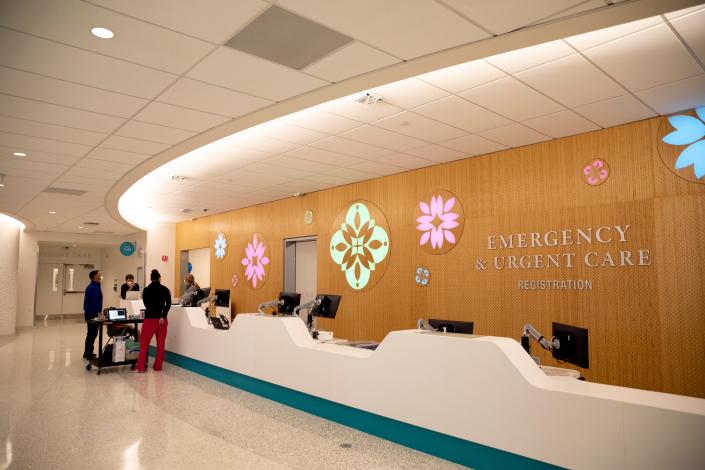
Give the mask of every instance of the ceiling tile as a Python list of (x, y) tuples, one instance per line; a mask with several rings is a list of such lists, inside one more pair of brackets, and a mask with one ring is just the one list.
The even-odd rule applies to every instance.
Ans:
[(673, 26), (696, 55), (702, 63), (705, 62), (705, 7), (702, 7), (700, 10), (686, 15), (681, 16), (676, 19), (670, 21)]
[(86, 168), (108, 171), (114, 171), (123, 174), (132, 169), (134, 165), (121, 163), (93, 159), (85, 158), (77, 163), (75, 167)]
[(400, 58), (409, 59), (482, 39), (489, 35), (439, 3), (431, 1), (386, 0), (382, 9), (376, 0), (340, 0), (333, 2), (326, 0), (278, 0), (277, 5), (367, 43)]
[(227, 145), (252, 149), (268, 152), (277, 153), (285, 152), (293, 149), (299, 146), (298, 144), (261, 135), (256, 134), (249, 131), (243, 131), (221, 139), (221, 142)]
[(170, 145), (125, 137), (113, 135), (104, 141), (101, 146), (108, 149), (123, 150), (129, 152), (153, 155), (158, 153), (170, 147)]
[(336, 136), (315, 142), (310, 146), (366, 159), (375, 159), (388, 154), (392, 153), (391, 150), (351, 140)]
[(400, 151), (425, 145), (426, 142), (407, 136), (373, 126), (369, 125), (365, 125), (342, 134), (340, 136), (350, 139), (384, 148)]
[(306, 160), (310, 162), (315, 162), (309, 164), (312, 170), (317, 168), (316, 163), (322, 163), (335, 166), (336, 167), (343, 167), (361, 163), (363, 159), (352, 156), (329, 151), (324, 149), (316, 148), (307, 146), (305, 147), (301, 147), (285, 153), (285, 155)]
[(505, 73), (483, 60), (473, 61), (449, 67), (418, 76), (417, 78), (452, 93), (456, 93), (487, 83), (505, 76)]
[(438, 162), (405, 153), (394, 153), (377, 159), (378, 162), (385, 163), (406, 169), (416, 169), (434, 165)]
[(156, 102), (151, 102), (134, 117), (135, 120), (145, 122), (198, 132), (202, 132), (219, 125), (231, 119), (230, 118), (187, 108)]
[(376, 175), (372, 173), (360, 170), (349, 168), (338, 168), (324, 173), (332, 176), (336, 176), (345, 179), (349, 182), (356, 182), (376, 178)]
[[(441, 161), (448, 161), (471, 156), (480, 155), (507, 149), (508, 147), (498, 143), (476, 135), (472, 134), (463, 137), (442, 142), (441, 145), (462, 152), (462, 157), (453, 158), (452, 154), (446, 155)], [(439, 157), (443, 157), (442, 153)]]
[(471, 132), (489, 129), (502, 126), (511, 123), (510, 120), (495, 113), (470, 102), (457, 96), (450, 96), (413, 109), (414, 112)]
[(504, 71), (511, 74), (537, 66), (576, 53), (571, 47), (561, 40), (557, 40), (500, 54), (485, 58), (486, 61)]
[(568, 107), (578, 106), (622, 95), (626, 92), (622, 87), (589, 62), (579, 54), (575, 54), (525, 71), (514, 75), (519, 79), (562, 104)]
[(115, 171), (103, 170), (98, 170), (91, 168), (83, 168), (74, 166), (65, 173), (65, 176), (70, 176), (88, 178), (97, 178), (111, 181), (115, 181), (121, 178), (123, 174)]
[(87, 111), (78, 110), (32, 100), (0, 94), (0, 109), (2, 114), (24, 119), (41, 121), (46, 123), (98, 132), (107, 134), (111, 133), (125, 121), (124, 119), (95, 113)]
[(168, 144), (175, 144), (194, 136), (194, 132), (141, 122), (129, 121), (120, 128), (115, 134), (118, 135)]
[(482, 136), (510, 147), (519, 147), (545, 141), (550, 139), (549, 137), (520, 124), (515, 124), (482, 132), (479, 134)]
[(301, 127), (318, 131), (330, 134), (337, 134), (364, 125), (360, 122), (353, 120), (326, 112), (320, 110), (315, 108), (310, 108), (284, 116), (278, 119), (284, 122)]
[(465, 135), (465, 131), (455, 128), (412, 112), (404, 111), (404, 112), (373, 122), (374, 125), (380, 127), (429, 142), (437, 142)]
[(568, 109), (554, 114), (542, 116), (529, 120), (523, 122), (523, 124), (554, 138), (559, 138), (600, 129), (598, 126)]
[(308, 144), (329, 137), (327, 134), (292, 125), (283, 122), (279, 120), (273, 120), (250, 128), (246, 131), (255, 134), (265, 136), (289, 142), (301, 144)]
[(372, 89), (373, 93), (381, 96), (383, 101), (407, 110), (449, 95), (449, 93), (416, 78), (410, 78)]
[(69, 167), (69, 165), (64, 165), (52, 163), (41, 162), (29, 160), (25, 158), (7, 157), (2, 157), (0, 160), (0, 167), (3, 173), (7, 170), (12, 168), (13, 169), (33, 171), (57, 175), (66, 171)]
[(310, 91), (328, 84), (328, 82), (312, 77), (293, 69), (226, 47), (221, 47), (188, 72), (187, 76), (260, 97), (278, 101)]
[(655, 113), (632, 95), (624, 95), (619, 97), (574, 108), (574, 111), (584, 116), (604, 128), (611, 127), (652, 117), (656, 115)]
[(406, 169), (392, 164), (384, 163), (377, 161), (367, 161), (353, 166), (349, 168), (353, 169), (374, 174), (376, 176), (384, 176), (399, 173), (406, 171)]
[(129, 117), (146, 104), (148, 100), (77, 84), (0, 66), (0, 93), (19, 96), (49, 103), (117, 116)]
[(268, 164), (266, 159), (263, 163), (256, 163), (245, 166), (242, 170), (268, 175), (272, 175), (284, 177), (288, 179), (293, 179), (305, 177), (311, 173), (312, 171), (301, 168), (281, 167), (274, 165)]
[[(264, 163), (272, 165), (276, 165), (285, 168), (302, 169), (302, 168), (307, 170), (307, 174), (310, 174), (314, 167), (311, 160), (307, 160), (284, 154), (282, 155), (278, 155), (264, 160)], [(317, 161), (315, 165), (315, 172), (321, 172), (330, 170), (340, 166), (335, 164), (325, 163), (321, 161)]]
[[(81, 156), (75, 156), (58, 154), (48, 151), (34, 150), (30, 151), (26, 148), (10, 147), (0, 145), (0, 157), (5, 157), (22, 158), (33, 161), (59, 164), (60, 165), (72, 165), (83, 157)], [(23, 151), (28, 155), (25, 157), (16, 157), (12, 154), (18, 151)]]
[(702, 68), (692, 59), (690, 55), (673, 33), (666, 25), (660, 25), (631, 35), (621, 39), (587, 50), (583, 52), (591, 61), (615, 79), (632, 91), (637, 91), (693, 76), (702, 73)]
[(336, 82), (400, 62), (400, 60), (396, 58), (362, 43), (355, 41), (334, 52), (304, 69), (308, 73), (327, 81), (332, 82)]
[(51, 139), (68, 142), (90, 145), (96, 145), (108, 135), (63, 126), (59, 126), (21, 119), (0, 115), (0, 131), (31, 136)]
[(655, 110), (662, 114), (667, 114), (705, 105), (705, 74), (645, 90), (635, 93), (638, 97)]
[[(468, 155), (462, 151), (454, 150), (444, 146), (436, 145), (428, 145), (416, 149), (412, 149), (405, 152), (406, 153), (426, 159), (434, 161), (435, 163), (442, 162), (451, 161), (467, 157)], [(464, 137), (459, 138), (463, 139)]]
[(505, 0), (501, 2), (486, 1), (478, 2), (469, 2), (465, 0), (446, 0), (447, 3), (472, 20), (496, 34), (500, 34), (515, 30), (544, 18), (551, 16), (561, 11), (581, 3), (584, 0), (533, 0), (529, 2), (522, 0)]
[(140, 0), (93, 0), (92, 2), (131, 16), (137, 17), (159, 25), (216, 43), (222, 43), (248, 23), (256, 16), (269, 6), (266, 2), (258, 0), (210, 0), (206, 2), (194, 2), (190, 0), (151, 0), (147, 2)]
[(512, 77), (506, 77), (461, 93), (462, 97), (511, 119), (519, 121), (563, 110), (562, 106)]
[(174, 75), (91, 52), (5, 29), (0, 29), (0, 42), (4, 47), (0, 49), (0, 64), (30, 72), (32, 72), (143, 98), (153, 98), (175, 79)]
[(264, 99), (255, 97), (220, 87), (185, 78), (181, 78), (158, 98), (158, 101), (200, 110), (232, 117), (238, 117), (271, 104), (273, 102)]
[(356, 101), (367, 93), (362, 92), (357, 94), (348, 96), (321, 104), (316, 107), (317, 109), (358, 121), (367, 123), (375, 121), (402, 111), (402, 109), (380, 100), (370, 106)]
[(661, 18), (656, 16), (615, 26), (570, 37), (564, 39), (571, 45), (581, 51), (615, 40), (663, 23)]
[(538, 24), (550, 21), (561, 18), (563, 18), (587, 11), (599, 8), (603, 8), (607, 6), (607, 3), (603, 0), (589, 0), (579, 4), (574, 7), (570, 8), (552, 16), (542, 19), (532, 24)]
[(18, 149), (22, 149), (23, 152), (31, 154), (33, 150), (37, 150), (45, 152), (75, 156), (84, 156), (87, 152), (91, 150), (91, 146), (41, 138), (25, 136), (0, 132), (0, 145)]
[(73, 189), (84, 190), (88, 191), (97, 190), (107, 187), (108, 188), (114, 184), (114, 179), (106, 179), (95, 177), (86, 178), (81, 176), (67, 175), (66, 174), (61, 176), (52, 183), (52, 186)]
[(87, 156), (89, 158), (111, 161), (122, 162), (133, 165), (136, 165), (149, 158), (149, 155), (123, 151), (107, 148), (99, 147), (92, 150)]
[[(118, 13), (77, 0), (63, 0), (59, 2), (51, 0), (24, 0), (15, 4), (13, 8), (4, 10), (0, 18), (0, 24), (10, 28), (83, 49), (178, 74), (182, 73), (213, 49), (214, 45)], [(116, 36), (111, 40), (102, 40), (92, 35), (90, 29), (96, 25), (108, 25)]]
[(701, 4), (693, 7), (683, 9), (668, 13), (664, 15), (668, 20), (672, 20), (689, 14), (698, 11), (705, 9), (705, 5)]

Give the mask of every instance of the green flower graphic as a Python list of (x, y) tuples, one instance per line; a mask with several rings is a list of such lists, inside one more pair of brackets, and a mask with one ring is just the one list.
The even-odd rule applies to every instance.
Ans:
[(334, 233), (331, 239), (330, 253), (333, 260), (345, 273), (347, 281), (351, 288), (358, 290), (363, 289), (368, 283), (377, 264), (381, 263), (389, 253), (390, 242), (388, 233), (381, 227), (375, 224), (375, 220), (371, 218), (369, 209), (362, 203), (356, 202), (348, 210), (341, 228)]

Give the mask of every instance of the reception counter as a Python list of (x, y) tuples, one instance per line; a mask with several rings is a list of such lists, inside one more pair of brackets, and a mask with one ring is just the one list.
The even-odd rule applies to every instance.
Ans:
[(201, 308), (174, 307), (170, 312), (167, 342), (167, 361), (255, 393), (408, 446), (475, 468), (549, 468), (553, 466), (581, 469), (668, 469), (705, 468), (705, 400), (580, 381), (571, 378), (547, 376), (512, 338), (447, 334), (414, 330), (390, 332), (375, 351), (313, 341), (300, 318), (260, 316), (253, 314), (238, 314), (230, 330), (216, 330), (209, 326)]

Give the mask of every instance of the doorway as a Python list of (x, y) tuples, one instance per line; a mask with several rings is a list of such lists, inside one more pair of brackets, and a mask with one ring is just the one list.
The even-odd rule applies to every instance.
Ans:
[(317, 236), (309, 236), (307, 237), (293, 238), (284, 240), (284, 271), (283, 290), (287, 292), (297, 292), (301, 294), (301, 304), (314, 299), (317, 291)]
[(39, 263), (38, 272), (38, 279), (36, 297), (35, 315), (47, 318), (59, 318), (83, 315), (83, 300), (88, 273), (94, 269), (94, 264)]

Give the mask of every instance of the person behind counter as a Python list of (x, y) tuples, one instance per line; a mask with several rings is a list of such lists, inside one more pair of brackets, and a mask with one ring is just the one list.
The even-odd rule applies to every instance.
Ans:
[(198, 290), (201, 287), (196, 283), (194, 275), (189, 273), (186, 276), (184, 280), (185, 290), (183, 295), (180, 299), (179, 303), (183, 306), (193, 305), (198, 295)]
[(125, 279), (126, 281), (121, 287), (121, 297), (123, 300), (126, 299), (126, 293), (129, 291), (140, 291), (140, 286), (136, 283), (132, 274), (127, 274)]
[(103, 296), (102, 295), (101, 285), (102, 275), (100, 271), (94, 270), (89, 273), (90, 283), (85, 289), (83, 310), (87, 328), (83, 358), (90, 359), (94, 357), (94, 344), (99, 331), (100, 326), (89, 320), (92, 320), (99, 316), (102, 311)]
[(156, 334), (157, 347), (157, 351), (153, 367), (155, 371), (161, 371), (165, 353), (165, 341), (167, 334), (168, 322), (167, 317), (171, 304), (171, 294), (168, 288), (160, 284), (161, 276), (157, 269), (152, 269), (150, 276), (151, 283), (143, 290), (143, 300), (145, 307), (145, 317), (140, 337), (140, 347), (137, 365), (133, 372), (142, 373), (146, 372), (146, 364), (149, 345), (153, 336)]

